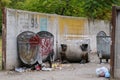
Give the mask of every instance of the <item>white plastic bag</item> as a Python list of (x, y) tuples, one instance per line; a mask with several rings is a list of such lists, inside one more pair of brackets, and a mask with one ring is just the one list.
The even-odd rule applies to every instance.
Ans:
[(107, 68), (105, 67), (100, 67), (102, 68), (97, 68), (96, 71), (97, 76), (101, 77), (105, 77), (105, 73), (109, 72)]

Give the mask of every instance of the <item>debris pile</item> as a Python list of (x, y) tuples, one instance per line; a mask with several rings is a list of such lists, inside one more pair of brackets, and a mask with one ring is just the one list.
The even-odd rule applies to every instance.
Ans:
[(45, 71), (50, 71), (58, 69), (61, 70), (62, 68), (62, 64), (58, 63), (54, 63), (52, 64), (52, 68), (50, 68), (46, 65), (48, 64), (42, 63), (44, 64), (39, 65), (41, 64), (37, 64), (29, 68), (27, 67), (21, 67), (15, 68), (16, 73), (17, 72), (21, 72), (19, 73), (23, 72), (34, 71), (42, 71), (40, 70)]
[(110, 74), (108, 69), (105, 67), (100, 67), (102, 68), (97, 68), (96, 71), (97, 76), (100, 77), (110, 78)]

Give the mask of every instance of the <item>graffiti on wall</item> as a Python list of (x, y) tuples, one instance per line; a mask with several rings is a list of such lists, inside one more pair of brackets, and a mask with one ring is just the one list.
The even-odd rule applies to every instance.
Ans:
[(39, 23), (38, 24), (38, 20), (37, 15), (28, 13), (29, 14), (21, 13), (20, 12), (16, 15), (18, 15), (17, 19), (19, 19), (17, 21), (19, 28), (25, 29), (36, 28), (37, 28)]
[(18, 16), (18, 26), (23, 28), (24, 29), (28, 29), (29, 27), (29, 14), (20, 13), (19, 11)]
[(31, 26), (33, 29), (34, 25), (34, 15), (32, 15), (31, 18)]
[(37, 29), (37, 30), (40, 29), (39, 31), (47, 31), (47, 28), (48, 22), (46, 17), (40, 17), (40, 15), (38, 14), (29, 13), (18, 11), (19, 12), (13, 11), (8, 11), (8, 18), (9, 16), (8, 23), (10, 25), (15, 26), (16, 29), (16, 31), (18, 27), (20, 29), (16, 32), (20, 32), (18, 31), (22, 32), (26, 30)]
[(39, 23), (38, 22), (37, 15), (33, 14), (31, 16), (31, 27), (33, 28), (37, 28)]

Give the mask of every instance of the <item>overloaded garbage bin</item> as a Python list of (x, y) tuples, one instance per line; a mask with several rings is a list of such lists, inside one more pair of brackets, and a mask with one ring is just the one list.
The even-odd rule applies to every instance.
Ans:
[(51, 59), (53, 58), (54, 52), (53, 45), (54, 47), (54, 36), (49, 32), (45, 31), (41, 31), (36, 34), (33, 32), (29, 31), (25, 31), (18, 35), (17, 40), (18, 56), (21, 62), (26, 65), (30, 66), (35, 64), (37, 61), (39, 64), (43, 64), (41, 63), (46, 61), (50, 62), (50, 66), (51, 64)]
[(38, 50), (39, 42), (40, 39), (39, 36), (34, 33), (30, 31), (27, 31), (23, 32), (17, 36), (17, 44), (18, 52), (18, 56), (21, 62), (27, 65), (32, 65), (36, 63), (37, 62), (38, 52), (39, 48)]

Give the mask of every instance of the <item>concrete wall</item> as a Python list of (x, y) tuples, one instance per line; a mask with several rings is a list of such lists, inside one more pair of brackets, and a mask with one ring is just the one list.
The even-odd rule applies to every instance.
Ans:
[(90, 39), (90, 42), (91, 50), (96, 51), (96, 36), (100, 31), (104, 31), (108, 36), (110, 33), (110, 29), (109, 22), (95, 20), (94, 22), (92, 21), (89, 22), (88, 19), (84, 18), (72, 17), (65, 16), (61, 16), (54, 14), (47, 14), (32, 12), (17, 10), (11, 9), (7, 9), (7, 25), (6, 44), (6, 69), (11, 69), (18, 65), (18, 59), (16, 43), (17, 42), (16, 39), (19, 34), (24, 31), (32, 31), (36, 33), (40, 31), (47, 31), (51, 32), (54, 36), (54, 46), (55, 52), (56, 54), (59, 50), (60, 44), (66, 42), (66, 40), (75, 40), (73, 41), (84, 39)]
[(96, 50), (97, 45), (96, 47), (96, 45), (97, 41), (96, 43), (96, 38), (97, 34), (101, 31), (103, 31), (108, 35), (106, 36), (110, 36), (110, 27), (109, 22), (105, 21), (100, 21), (96, 20), (95, 22), (91, 22), (90, 25), (89, 27), (88, 25), (89, 29), (89, 35), (88, 33), (90, 40), (91, 48), (94, 53)]
[(110, 26), (108, 21), (104, 21), (100, 20), (102, 21), (98, 20), (92, 21), (89, 22), (86, 18), (82, 18), (68, 17), (64, 17), (62, 16), (59, 24), (60, 30), (61, 31), (60, 34), (60, 42), (62, 43), (66, 43), (67, 40), (75, 40), (73, 41), (77, 40), (86, 39), (90, 39), (90, 46), (92, 51), (95, 52), (96, 52), (96, 46), (97, 48), (96, 44), (97, 42), (96, 43), (96, 38), (97, 34), (101, 31), (103, 31), (108, 35), (106, 36), (110, 36)]

